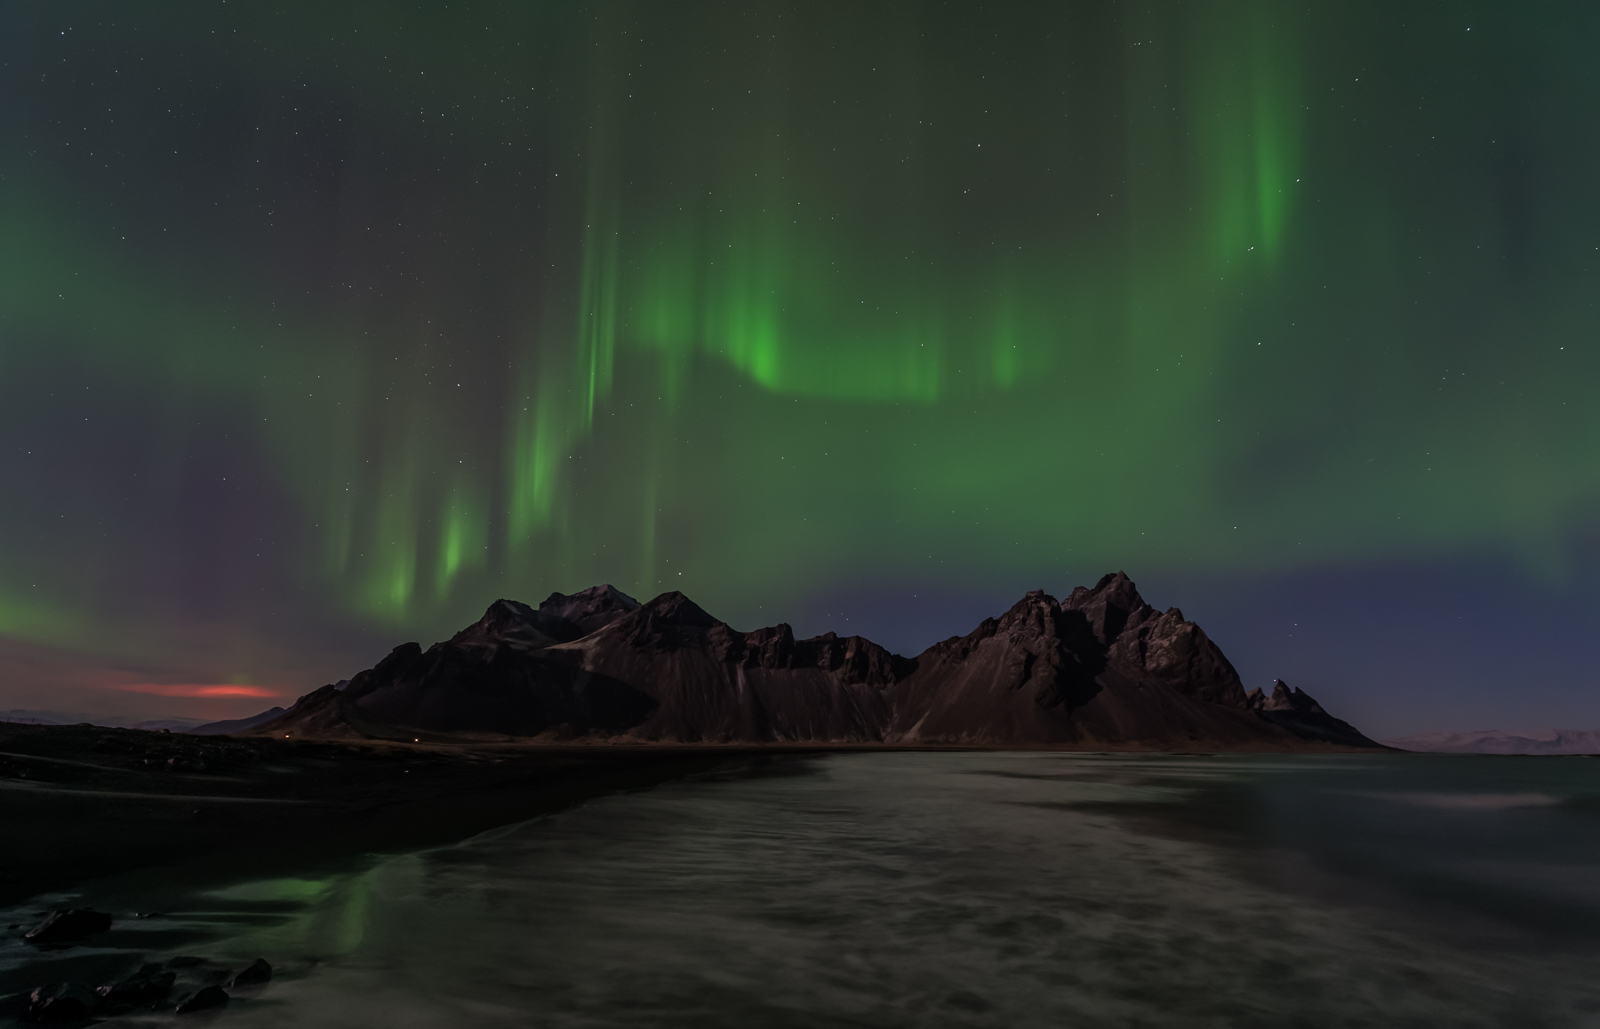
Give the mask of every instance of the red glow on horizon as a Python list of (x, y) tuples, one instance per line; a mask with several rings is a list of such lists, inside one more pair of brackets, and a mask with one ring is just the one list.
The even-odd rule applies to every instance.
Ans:
[(276, 690), (258, 686), (225, 684), (130, 684), (113, 687), (120, 690), (172, 697), (209, 698), (232, 697), (247, 697), (270, 698), (281, 696)]

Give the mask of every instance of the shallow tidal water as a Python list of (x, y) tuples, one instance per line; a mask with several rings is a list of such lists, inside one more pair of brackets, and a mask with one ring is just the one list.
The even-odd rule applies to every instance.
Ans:
[(1424, 756), (1119, 756), (1049, 753), (855, 753), (762, 759), (497, 830), (453, 846), (380, 859), (322, 878), (271, 879), (187, 892), (154, 876), (88, 887), (83, 898), (107, 910), (160, 907), (164, 917), (123, 924), (96, 947), (38, 956), (10, 938), (0, 948), (0, 972), (66, 979), (76, 970), (190, 952), (238, 967), (260, 954), (280, 969), (276, 981), (211, 1019), (225, 1027), (1061, 1026), (1600, 1026), (1600, 760)]

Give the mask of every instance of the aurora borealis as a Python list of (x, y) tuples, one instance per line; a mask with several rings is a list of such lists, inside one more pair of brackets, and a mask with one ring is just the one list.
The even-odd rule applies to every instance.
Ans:
[(1600, 721), (1576, 635), (1600, 609), (1592, 583), (1600, 465), (1597, 157), (1599, 11), (1586, 4), (1218, 3), (11, 4), (0, 10), (0, 592), (0, 706), (173, 711), (174, 699), (114, 687), (250, 686), (185, 710), (236, 716), (356, 671), (401, 639), (442, 639), (503, 594), (532, 601), (606, 580), (641, 598), (676, 587), (743, 629), (787, 619), (801, 632), (858, 631), (911, 652), (1042, 585), (1056, 594), (1122, 567), (1158, 606), (1179, 603), (1223, 644), (1251, 685), (1280, 674), (1371, 731), (1482, 727), (1427, 713), (1451, 702), (1488, 721)]

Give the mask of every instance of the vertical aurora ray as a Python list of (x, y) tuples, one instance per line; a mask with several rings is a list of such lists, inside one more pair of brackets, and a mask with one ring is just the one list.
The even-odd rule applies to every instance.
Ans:
[(476, 494), (475, 484), (464, 475), (443, 502), (437, 564), (434, 583), (435, 595), (441, 599), (447, 599), (458, 576), (466, 572), (482, 568), (487, 558), (488, 544), (488, 519), (486, 506)]
[(584, 430), (591, 429), (597, 403), (603, 403), (609, 398), (615, 357), (617, 310), (617, 231), (613, 218), (602, 209), (591, 212), (584, 239), (578, 335), (579, 345), (578, 364), (581, 370)]
[(1194, 52), (1188, 94), (1194, 109), (1191, 122), (1181, 127), (1193, 141), (1201, 191), (1199, 202), (1213, 266), (1232, 268), (1254, 249), (1272, 262), (1283, 247), (1294, 196), (1302, 103), (1298, 83), (1298, 44), (1290, 11), (1253, 2), (1212, 5), (1192, 13), (1188, 27), (1202, 43)]
[(418, 521), (416, 515), (416, 475), (404, 459), (388, 461), (379, 490), (373, 526), (368, 537), (368, 547), (362, 556), (366, 582), (363, 593), (367, 611), (372, 615), (395, 621), (405, 618), (417, 581)]
[(552, 390), (539, 391), (536, 385), (520, 415), (511, 452), (511, 541), (514, 546), (525, 542), (530, 534), (549, 525), (551, 518), (558, 461), (564, 441), (557, 434), (557, 417), (559, 399)]
[(1277, 258), (1284, 243), (1297, 181), (1301, 103), (1297, 72), (1298, 42), (1284, 26), (1290, 21), (1287, 13), (1260, 2), (1254, 9), (1251, 58), (1253, 115), (1252, 134), (1255, 152), (1255, 184), (1261, 245), (1270, 261)]

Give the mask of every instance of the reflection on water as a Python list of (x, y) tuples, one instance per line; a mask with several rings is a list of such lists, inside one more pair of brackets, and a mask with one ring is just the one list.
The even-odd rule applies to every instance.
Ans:
[[(1600, 762), (1560, 758), (1107, 756), (1041, 753), (861, 753), (769, 761), (628, 795), (322, 880), (266, 880), (164, 900), (172, 915), (122, 926), (100, 947), (59, 960), (107, 962), (186, 951), (241, 965), (260, 953), (284, 971), (272, 987), (221, 1016), (228, 1026), (1323, 1026), (1600, 1026), (1600, 804)], [(93, 897), (103, 908), (150, 902), (151, 896)], [(21, 948), (8, 943), (0, 961), (15, 968)]]

